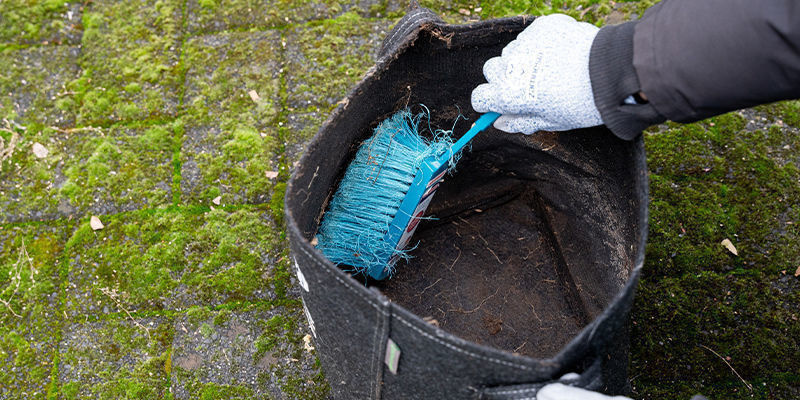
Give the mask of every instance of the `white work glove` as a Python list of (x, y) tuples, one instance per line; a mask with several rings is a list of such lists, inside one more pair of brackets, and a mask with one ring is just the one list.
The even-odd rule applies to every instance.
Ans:
[(542, 130), (559, 131), (601, 125), (603, 121), (595, 104), (589, 74), (589, 56), (592, 43), (599, 29), (591, 24), (580, 22), (564, 14), (554, 14), (538, 18), (503, 49), (502, 56), (490, 59), (484, 64), (483, 71), (488, 83), (480, 85), (473, 90), (471, 99), (474, 110), (481, 113), (492, 111), (503, 115), (494, 122), (495, 128), (508, 132), (521, 132), (527, 134)]
[(609, 396), (579, 388), (570, 386), (560, 383), (553, 383), (545, 386), (537, 392), (536, 399), (539, 400), (631, 400), (630, 398), (622, 396)]

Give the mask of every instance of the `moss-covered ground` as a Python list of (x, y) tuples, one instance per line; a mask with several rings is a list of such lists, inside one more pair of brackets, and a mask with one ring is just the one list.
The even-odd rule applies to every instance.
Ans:
[[(327, 398), (328, 389), (312, 348), (290, 265), (282, 214), (282, 197), (291, 167), (324, 119), (373, 62), (383, 36), (404, 13), (404, 0), (88, 0), (9, 0), (0, 4), (0, 317), (0, 399), (174, 399)], [(714, 399), (791, 399), (800, 397), (800, 134), (800, 102), (783, 102), (725, 115), (691, 125), (666, 124), (645, 133), (650, 176), (650, 231), (646, 263), (631, 319), (631, 380), (635, 399), (687, 399), (700, 392)], [(635, 18), (656, 1), (567, 0), (494, 2), (425, 0), (420, 2), (454, 23), (511, 15), (562, 12), (598, 25)], [(736, 256), (720, 243), (726, 238), (737, 248)], [(91, 216), (97, 216), (105, 228), (93, 230)]]

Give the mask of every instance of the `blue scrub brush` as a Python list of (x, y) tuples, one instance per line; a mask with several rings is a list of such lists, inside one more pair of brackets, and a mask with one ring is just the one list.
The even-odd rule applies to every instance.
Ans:
[(362, 143), (338, 187), (321, 222), (317, 236), (317, 247), (330, 260), (336, 264), (353, 266), (353, 273), (362, 273), (379, 280), (391, 275), (399, 258), (410, 258), (405, 249), (444, 175), (453, 168), (460, 157), (460, 152), (475, 136), (493, 123), (501, 115), (489, 112), (480, 116), (470, 130), (454, 143), (449, 132), (438, 130), (431, 141), (419, 135), (419, 125), (426, 113), (412, 114), (409, 109), (404, 109), (380, 123), (371, 137)]

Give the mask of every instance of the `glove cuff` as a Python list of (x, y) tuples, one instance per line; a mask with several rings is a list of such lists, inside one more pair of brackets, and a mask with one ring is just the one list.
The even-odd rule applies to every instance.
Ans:
[(623, 139), (629, 140), (639, 135), (646, 127), (666, 121), (665, 117), (659, 114), (651, 104), (626, 104), (624, 100), (635, 93), (639, 92), (641, 88), (633, 63), (633, 37), (637, 20), (618, 25), (606, 26), (599, 31), (594, 40), (591, 47), (589, 61), (589, 72), (595, 104), (605, 125), (617, 136)]

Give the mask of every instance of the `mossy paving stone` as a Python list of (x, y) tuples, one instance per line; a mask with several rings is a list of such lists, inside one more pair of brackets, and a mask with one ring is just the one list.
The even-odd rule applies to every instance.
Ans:
[[(475, 22), (481, 18), (482, 7), (479, 1), (459, 0), (454, 1), (442, 0), (420, 0), (419, 3), (422, 7), (428, 8), (435, 13), (446, 22), (452, 24), (462, 24), (470, 22)], [(399, 18), (406, 14), (409, 10), (409, 0), (388, 0), (386, 10), (387, 15), (391, 18)], [(508, 2), (499, 2), (503, 4)], [(520, 15), (519, 13), (512, 15)]]
[[(0, 205), (4, 205), (0, 221), (18, 221), (28, 219), (49, 219), (61, 217), (71, 217), (88, 212), (99, 214), (115, 213), (145, 207), (156, 207), (171, 203), (172, 153), (174, 130), (181, 128), (173, 124), (147, 127), (78, 128), (64, 129), (42, 128), (34, 125), (19, 133), (15, 151), (10, 158), (2, 162), (2, 171), (9, 179), (0, 180)], [(47, 150), (46, 156), (39, 158), (32, 150), (37, 143)], [(6, 132), (0, 135), (11, 136)]]
[(287, 164), (293, 168), (295, 162), (298, 162), (311, 138), (315, 135), (324, 122), (327, 117), (325, 112), (320, 111), (318, 107), (311, 107), (302, 111), (296, 110), (291, 110), (287, 117), (288, 121), (284, 138), (284, 152)]
[(255, 305), (238, 308), (213, 311), (199, 307), (189, 309), (184, 316), (176, 320), (172, 359), (172, 392), (176, 399), (202, 398), (219, 399), (325, 398), (328, 386), (321, 377), (313, 347), (305, 347), (304, 337), (308, 334), (299, 305), (294, 302), (286, 306)]
[(83, 2), (78, 1), (68, 2), (61, 0), (5, 0), (0, 11), (0, 43), (17, 44), (66, 44), (75, 45), (80, 43), (82, 31), (82, 18)]
[[(461, 24), (496, 18), (511, 17), (523, 15), (538, 16), (556, 13), (563, 13), (571, 16), (579, 20), (595, 24), (614, 23), (622, 22), (638, 15), (646, 9), (640, 3), (652, 4), (656, 1), (644, 1), (632, 3), (622, 1), (600, 0), (586, 0), (536, 1), (524, 0), (502, 1), (478, 1), (460, 0), (456, 1), (436, 0), (419, 0), (420, 5), (433, 11), (447, 23), (456, 24)], [(390, 17), (395, 18), (400, 17), (407, 13), (409, 0), (389, 0), (386, 9), (386, 14)]]
[(276, 135), (271, 128), (268, 133), (248, 127), (238, 127), (230, 129), (214, 127), (190, 127), (186, 128), (182, 151), (181, 182), (182, 202), (189, 204), (199, 204), (215, 206), (214, 199), (220, 196), (219, 205), (268, 202), (274, 195), (273, 188), (277, 181), (271, 174), (279, 169), (280, 149)]
[(193, 209), (132, 212), (103, 218), (105, 229), (94, 231), (85, 220), (72, 236), (68, 254), (69, 271), (66, 286), (65, 311), (72, 317), (122, 312), (176, 310), (195, 305), (218, 305), (228, 302), (284, 299), (289, 281), (285, 243), (281, 238), (280, 228), (272, 221), (272, 213), (266, 208), (245, 207), (230, 211), (222, 210)]
[(0, 225), (0, 298), (4, 304), (0, 304), (0, 381), (0, 398), (29, 399), (41, 399), (45, 397), (50, 380), (53, 360), (57, 347), (55, 332), (60, 329), (62, 316), (58, 311), (59, 303), (60, 259), (70, 228), (69, 223), (49, 223), (51, 224)]
[(345, 97), (347, 93), (354, 85), (375, 62), (383, 39), (390, 30), (391, 20), (367, 20), (354, 13), (347, 13), (335, 19), (315, 22), (293, 28), (286, 33), (286, 63), (287, 101), (290, 112), (294, 109), (302, 110), (311, 107), (330, 108)]
[[(699, 273), (676, 278), (650, 279), (641, 282), (634, 309), (632, 321), (632, 372), (635, 391), (647, 399), (672, 398), (688, 398), (697, 393), (702, 393), (713, 399), (757, 398), (762, 399), (794, 399), (800, 391), (800, 283), (791, 273), (760, 277), (733, 274)], [(752, 393), (725, 362), (725, 361), (754, 388)]]
[[(279, 96), (280, 78), (282, 72), (282, 46), (280, 31), (268, 31), (264, 32), (236, 32), (194, 37), (186, 42), (184, 50), (186, 69), (186, 90), (184, 101), (189, 121), (195, 123), (212, 123), (216, 126), (234, 127), (238, 126), (262, 129), (272, 126), (280, 110), (281, 100)], [(250, 95), (251, 90), (256, 97)]]
[(71, 95), (62, 102), (62, 106), (76, 112), (80, 125), (105, 124), (118, 121), (135, 121), (176, 115), (179, 102), (180, 77), (179, 56), (181, 37), (182, 0), (153, 0), (122, 2), (114, 0), (95, 0), (84, 10), (81, 65), (83, 69), (82, 76), (66, 85)]
[(71, 154), (74, 158), (65, 163), (64, 172), (66, 180), (60, 189), (60, 194), (66, 197), (79, 210), (85, 210), (98, 215), (121, 212), (142, 208), (152, 208), (169, 204), (171, 199), (172, 163), (172, 151), (174, 132), (180, 126), (168, 125), (158, 125), (147, 127), (129, 128), (122, 126), (73, 134), (72, 140), (76, 143)]
[[(645, 268), (632, 315), (632, 371), (635, 393), (645, 398), (687, 398), (696, 393), (703, 393), (713, 398), (795, 398), (800, 390), (800, 344), (797, 339), (800, 335), (800, 278), (793, 276), (800, 263), (800, 203), (800, 173), (796, 165), (800, 157), (791, 104), (778, 104), (768, 108), (731, 113), (690, 125), (670, 124), (650, 131), (645, 136), (650, 174), (650, 228)], [(729, 363), (755, 389), (752, 393), (724, 362)], [(738, 257), (720, 244), (723, 239), (730, 239), (738, 251)], [(712, 349), (726, 359), (722, 360), (708, 349)]]
[(129, 317), (124, 313), (112, 318), (87, 323), (81, 318), (65, 325), (58, 348), (59, 354), (58, 384), (59, 398), (68, 399), (83, 399), (87, 398), (102, 399), (160, 399), (169, 398), (170, 352), (174, 334), (172, 320), (167, 317)]
[(231, 33), (196, 37), (187, 42), (185, 53), (187, 65), (185, 104), (187, 125), (182, 146), (181, 188), (183, 203), (210, 205), (213, 199), (221, 195), (221, 204), (244, 203), (262, 203), (270, 200), (273, 186), (277, 182), (266, 173), (276, 170), (280, 154), (280, 146), (277, 140), (277, 121), (282, 101), (280, 96), (280, 75), (282, 71), (282, 47), (280, 33), (275, 31), (252, 33)]
[[(0, 222), (15, 222), (27, 220), (53, 219), (70, 214), (73, 210), (67, 201), (61, 201), (54, 195), (65, 179), (63, 174), (64, 152), (66, 145), (65, 137), (59, 134), (54, 129), (18, 126), (12, 126), (9, 130), (14, 132), (0, 131), (6, 149), (13, 148), (6, 160), (0, 160), (0, 174), (5, 178), (0, 180)], [(47, 150), (47, 155), (41, 159), (33, 153), (33, 146), (37, 143)]]
[(81, 75), (77, 62), (81, 50), (75, 46), (41, 46), (24, 49), (15, 49), (11, 48), (0, 51), (0, 101), (0, 116), (22, 123), (37, 123), (62, 127), (71, 125), (75, 119), (72, 113), (63, 109), (65, 99), (69, 96), (65, 85)]
[(209, 0), (187, 0), (187, 20), (188, 31), (193, 34), (216, 32), (230, 30), (266, 29), (301, 23), (314, 20), (333, 18), (346, 12), (354, 12), (366, 17), (379, 18), (383, 16), (386, 5), (384, 0), (325, 0), (321, 1), (299, 0), (237, 0), (231, 1)]
[[(647, 134), (648, 168), (650, 172), (650, 242), (658, 245), (648, 246), (647, 259), (654, 262), (645, 272), (645, 276), (675, 276), (694, 272), (701, 264), (704, 270), (723, 272), (754, 269), (766, 272), (775, 272), (800, 262), (800, 249), (794, 239), (800, 237), (800, 224), (796, 224), (800, 210), (800, 171), (794, 163), (786, 160), (799, 160), (800, 147), (792, 147), (797, 141), (796, 136), (779, 134), (783, 128), (750, 131), (746, 129), (746, 120), (738, 113), (731, 113), (699, 123), (688, 125), (672, 125), (662, 132)], [(738, 249), (741, 257), (733, 257), (719, 243), (728, 238)], [(780, 160), (769, 156), (769, 148), (782, 149)]]

